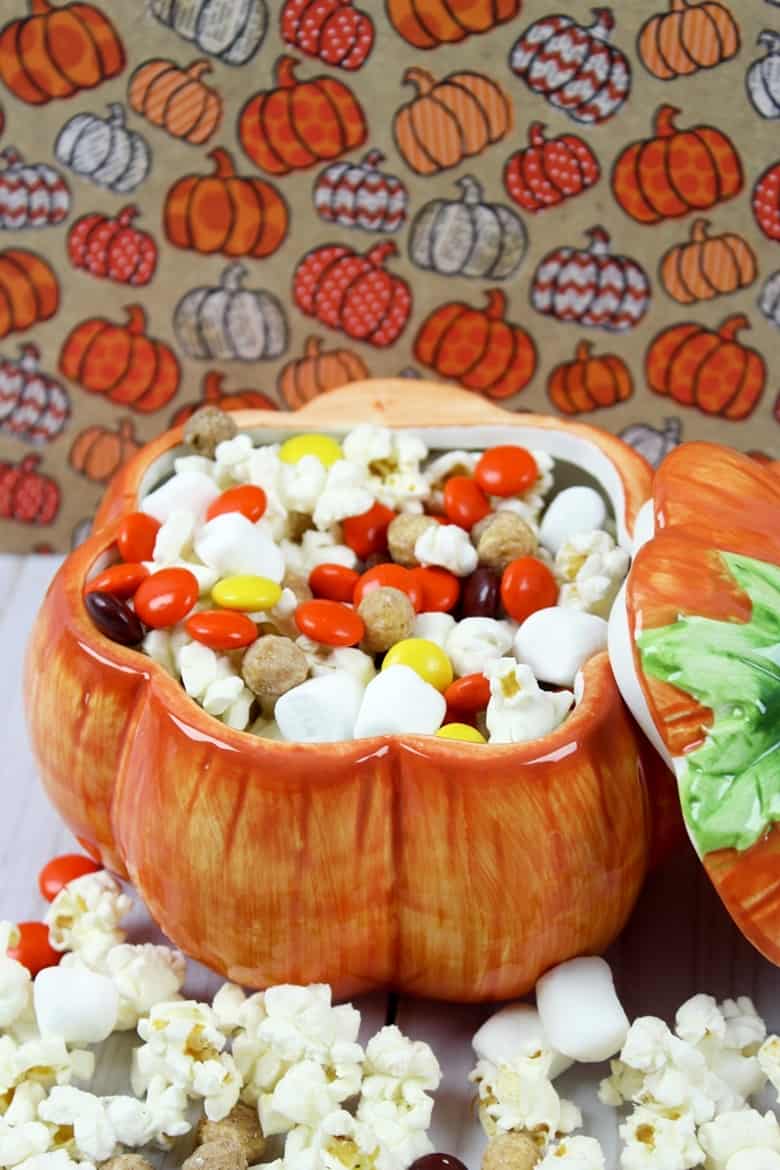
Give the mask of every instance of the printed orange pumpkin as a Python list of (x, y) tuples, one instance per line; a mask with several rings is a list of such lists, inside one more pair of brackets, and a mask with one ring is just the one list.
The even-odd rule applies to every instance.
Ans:
[(366, 140), (367, 128), (362, 108), (350, 89), (341, 81), (325, 75), (307, 80), (299, 80), (294, 72), (298, 63), (295, 58), (283, 54), (276, 62), (274, 74), (276, 88), (260, 92), (249, 98), (239, 114), (238, 136), (244, 151), (253, 163), (269, 174), (282, 175), (312, 166), (323, 160), (333, 159), (361, 145)]
[(457, 165), (463, 160), (481, 153), (488, 145), (500, 141), (512, 127), (512, 102), (494, 81), (478, 73), (465, 71), (450, 74), (438, 83), (428, 71), (411, 67), (404, 73), (403, 82), (415, 86), (417, 95), (396, 113), (393, 123), (393, 133), (398, 150), (410, 168), (420, 174), (430, 175)]
[(701, 211), (733, 198), (742, 191), (744, 179), (742, 165), (735, 147), (725, 134), (713, 127), (701, 125), (682, 130), (677, 128), (676, 119), (680, 110), (664, 104), (656, 112), (652, 138), (631, 143), (618, 157), (612, 174), (612, 188), (617, 202), (632, 219), (643, 224), (653, 224), (686, 215), (693, 210)]
[(250, 409), (277, 410), (279, 405), (262, 392), (252, 389), (244, 389), (232, 391), (222, 391), (225, 375), (218, 371), (207, 371), (203, 378), (201, 398), (199, 401), (188, 403), (178, 408), (171, 418), (170, 425), (174, 427), (185, 422), (201, 407), (209, 405), (217, 406), (223, 411)]
[(115, 430), (99, 425), (88, 427), (77, 436), (71, 447), (68, 458), (71, 468), (91, 481), (106, 484), (118, 469), (122, 466), (141, 448), (141, 444), (136, 438), (132, 419), (122, 419)]
[(313, 335), (306, 340), (303, 356), (286, 364), (279, 377), (279, 391), (286, 405), (293, 411), (320, 394), (334, 390), (350, 382), (368, 378), (369, 372), (360, 356), (347, 350), (323, 350), (321, 340)]
[(716, 0), (693, 3), (689, 0), (670, 0), (668, 12), (652, 15), (640, 30), (637, 47), (640, 59), (645, 67), (653, 76), (665, 81), (691, 74), (703, 69), (710, 69), (736, 56), (740, 48), (740, 37), (738, 25), (726, 6)]
[(353, 5), (353, 0), (285, 0), (280, 19), (281, 35), (287, 44), (328, 64), (352, 71), (360, 68), (369, 56), (374, 42), (374, 26), (370, 15)]
[(661, 282), (669, 295), (679, 303), (688, 304), (710, 300), (750, 286), (756, 280), (758, 269), (756, 256), (747, 241), (741, 236), (731, 233), (709, 236), (709, 221), (698, 218), (692, 225), (689, 241), (672, 247), (663, 257), (660, 267)]
[(70, 3), (57, 8), (47, 0), (30, 0), (28, 16), (13, 20), (0, 31), (0, 78), (16, 98), (33, 105), (45, 104), (51, 100), (70, 97), (82, 90), (90, 89), (121, 72), (125, 64), (124, 49), (114, 27), (100, 9), (84, 2)]
[(462, 302), (452, 302), (441, 306), (428, 316), (421, 326), (414, 343), (414, 357), (446, 378), (451, 378), (467, 389), (477, 391), (495, 399), (506, 398), (524, 389), (532, 379), (537, 365), (537, 353), (533, 340), (524, 329), (505, 320), (506, 298), (501, 289), (485, 290), (488, 305), (479, 311)]
[(154, 124), (166, 130), (173, 136), (194, 144), (204, 144), (216, 130), (222, 118), (222, 98), (200, 79), (213, 69), (207, 60), (200, 59), (183, 69), (170, 60), (161, 58), (147, 61), (137, 68), (129, 81), (128, 100), (131, 108)]
[(156, 243), (151, 235), (132, 225), (140, 210), (132, 204), (120, 209), (115, 218), (98, 212), (88, 213), (74, 222), (68, 234), (68, 254), (74, 266), (100, 278), (106, 278), (119, 283), (137, 286), (148, 284), (154, 275), (158, 256)]
[(0, 462), (0, 518), (31, 525), (46, 525), (52, 523), (59, 510), (61, 496), (59, 486), (55, 480), (37, 470), (41, 462), (40, 455), (32, 454), (24, 457), (18, 465), (5, 461)]
[(739, 333), (751, 327), (748, 319), (741, 314), (726, 319), (716, 331), (694, 323), (679, 324), (663, 331), (650, 346), (646, 358), (647, 383), (655, 393), (671, 397), (682, 405), (695, 407), (704, 413), (735, 421), (747, 418), (758, 404), (764, 391), (767, 375), (764, 359), (758, 352), (741, 344), (737, 338)]
[(12, 332), (25, 330), (37, 322), (47, 320), (55, 314), (59, 305), (59, 285), (55, 274), (47, 262), (33, 253), (22, 249), (12, 249), (0, 253), (0, 338)]
[(593, 356), (591, 342), (582, 340), (577, 347), (574, 360), (562, 363), (552, 371), (548, 384), (548, 394), (554, 406), (564, 414), (573, 415), (615, 405), (629, 399), (633, 393), (633, 381), (630, 371), (623, 360), (617, 355), (609, 354)]
[(146, 316), (142, 305), (127, 306), (127, 323), (119, 326), (103, 318), (88, 319), (75, 326), (64, 342), (59, 359), (59, 371), (89, 392), (105, 396), (110, 401), (143, 413), (150, 413), (166, 405), (178, 390), (181, 370), (176, 356), (166, 344), (145, 334)]
[(168, 192), (164, 206), (164, 225), (166, 236), (174, 246), (208, 254), (218, 253), (231, 257), (245, 256), (260, 258), (270, 255), (278, 249), (286, 236), (288, 225), (288, 211), (282, 196), (267, 181), (251, 176), (237, 176), (231, 156), (223, 148), (217, 148), (208, 155), (215, 167), (211, 175), (188, 175), (177, 181)]
[(598, 182), (602, 174), (598, 159), (586, 141), (574, 134), (566, 134), (550, 139), (546, 137), (544, 124), (535, 122), (528, 127), (528, 146), (511, 155), (505, 165), (503, 178), (506, 191), (514, 201), (525, 210), (534, 213), (553, 207), (584, 192)]
[(459, 42), (471, 35), (484, 33), (514, 18), (521, 10), (523, 0), (424, 0), (387, 0), (386, 9), (389, 20), (401, 37), (408, 43), (418, 49), (433, 49), (442, 44)]

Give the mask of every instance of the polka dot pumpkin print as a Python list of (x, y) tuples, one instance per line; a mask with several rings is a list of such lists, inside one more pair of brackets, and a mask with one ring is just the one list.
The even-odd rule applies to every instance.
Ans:
[(357, 8), (348, 0), (287, 0), (281, 13), (281, 33), (287, 44), (309, 56), (318, 58), (327, 64), (347, 70), (358, 70), (365, 63), (373, 47), (375, 33), (373, 21), (367, 13)]
[(384, 265), (389, 258), (397, 253), (397, 246), (391, 240), (376, 245), (362, 256), (347, 247), (332, 245), (315, 249), (304, 257), (296, 269), (293, 286), (294, 300), (302, 311), (332, 328), (340, 330), (349, 336), (380, 348), (392, 345), (405, 328), (412, 308), (412, 294), (408, 284), (402, 279), (386, 271)]

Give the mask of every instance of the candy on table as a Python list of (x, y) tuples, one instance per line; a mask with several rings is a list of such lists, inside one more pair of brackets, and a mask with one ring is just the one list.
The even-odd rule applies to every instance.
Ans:
[(311, 678), (287, 691), (276, 702), (274, 712), (276, 721), (284, 739), (299, 742), (334, 742), (350, 739), (356, 734), (356, 725), (364, 696), (364, 689), (354, 675), (344, 671), (333, 671)]
[(440, 691), (422, 678), (415, 670), (399, 663), (381, 671), (366, 687), (354, 729), (354, 738), (359, 738), (388, 734), (434, 734), (440, 727), (446, 712), (446, 703)]
[(574, 700), (573, 694), (568, 691), (551, 692), (542, 690), (530, 668), (512, 658), (498, 658), (485, 665), (484, 671), (490, 682), (491, 697), (487, 708), (486, 719), (490, 743), (522, 743), (550, 734), (562, 723)]
[(86, 969), (70, 969), (59, 966), (43, 970), (37, 975), (34, 985), (34, 1004), (37, 1022), (42, 1033), (58, 1036), (70, 1044), (85, 1045), (100, 1043), (115, 1031), (119, 1008), (119, 996), (113, 981), (106, 976)]
[(41, 894), (47, 902), (52, 902), (57, 895), (65, 885), (79, 877), (99, 871), (103, 867), (85, 854), (63, 854), (52, 859), (41, 869), (38, 879), (38, 886)]
[(500, 590), (502, 603), (508, 615), (516, 621), (523, 622), (535, 611), (555, 605), (558, 597), (558, 586), (551, 570), (537, 558), (525, 555), (509, 563), (502, 573)]
[(565, 1055), (582, 1062), (596, 1062), (608, 1059), (620, 1050), (628, 1035), (629, 1021), (615, 991), (613, 976), (608, 964), (600, 957), (581, 957), (561, 964), (541, 977), (536, 986), (536, 999), (542, 1026), (553, 1047)]
[(7, 957), (15, 961), (25, 968), (34, 976), (45, 969), (56, 966), (61, 960), (61, 953), (50, 944), (49, 931), (45, 923), (34, 921), (25, 921), (17, 924), (8, 941)]
[(563, 490), (553, 499), (544, 514), (540, 528), (540, 541), (554, 556), (565, 542), (578, 533), (602, 529), (607, 518), (606, 504), (600, 494), (590, 487), (582, 486), (575, 486)]
[(529, 616), (521, 625), (515, 637), (515, 650), (518, 660), (527, 664), (539, 680), (562, 687), (572, 687), (578, 672), (587, 660), (607, 647), (607, 621), (595, 615), (554, 606), (538, 610)]
[(446, 653), (435, 642), (419, 638), (407, 638), (397, 642), (385, 655), (382, 665), (383, 672), (395, 666), (403, 666), (411, 668), (424, 681), (440, 691), (445, 691), (452, 681), (453, 677), (452, 665)]

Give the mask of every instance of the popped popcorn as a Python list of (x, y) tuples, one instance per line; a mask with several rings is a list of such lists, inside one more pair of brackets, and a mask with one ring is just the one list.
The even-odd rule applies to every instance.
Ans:
[(426, 468), (426, 475), (428, 482), (428, 493), (426, 497), (426, 502), (434, 512), (443, 512), (444, 488), (448, 479), (454, 476), (471, 476), (480, 457), (480, 452), (476, 452), (461, 450), (453, 450), (439, 454), (430, 461)]
[(304, 653), (312, 675), (316, 677), (332, 671), (346, 671), (356, 677), (366, 687), (376, 673), (373, 657), (355, 647), (330, 647), (313, 641), (303, 634), (296, 639), (296, 644)]
[(606, 1170), (605, 1156), (600, 1143), (594, 1138), (582, 1136), (573, 1136), (565, 1139), (550, 1148), (537, 1166), (535, 1170)]
[(428, 452), (426, 444), (417, 436), (369, 424), (361, 424), (350, 432), (342, 442), (342, 450), (346, 459), (364, 469), (367, 474), (366, 485), (373, 497), (385, 506), (400, 511), (422, 511), (422, 501), (429, 495), (429, 477), (419, 469)]
[(82, 954), (88, 966), (92, 966), (113, 946), (125, 941), (125, 934), (118, 926), (132, 908), (132, 902), (115, 879), (104, 870), (79, 877), (66, 885), (54, 899), (45, 916), (51, 945), (58, 951), (70, 950)]
[(286, 562), (287, 570), (305, 579), (318, 564), (327, 562), (340, 564), (353, 569), (357, 563), (356, 553), (347, 546), (340, 543), (334, 531), (319, 531), (311, 529), (304, 533), (299, 544), (286, 540), (282, 540), (281, 549)]
[(621, 1170), (688, 1170), (705, 1162), (705, 1154), (697, 1140), (694, 1118), (688, 1113), (680, 1113), (673, 1110), (662, 1112), (639, 1105), (619, 1129), (620, 1135), (625, 1144), (620, 1159)]
[(459, 622), (447, 632), (444, 648), (452, 663), (455, 674), (459, 676), (484, 672), (490, 663), (501, 658), (511, 649), (514, 637), (514, 627), (507, 621), (481, 617), (470, 617)]
[(526, 1132), (544, 1147), (557, 1135), (569, 1133), (581, 1125), (582, 1119), (578, 1109), (570, 1102), (560, 1098), (549, 1076), (553, 1058), (550, 1052), (540, 1051), (528, 1056), (519, 1056), (508, 1064), (496, 1065), (486, 1060), (479, 1060), (469, 1079), (477, 1084), (480, 1104), (480, 1118), (488, 1136), (500, 1132), (517, 1131)]
[(77, 1162), (73, 1160), (67, 1150), (63, 1149), (37, 1154), (27, 1158), (18, 1164), (17, 1170), (96, 1170), (94, 1164), (86, 1160)]
[(265, 1136), (279, 1134), (301, 1125), (314, 1129), (341, 1104), (360, 1090), (360, 1066), (354, 1063), (350, 1068), (348, 1077), (341, 1076), (331, 1080), (322, 1065), (315, 1060), (304, 1059), (293, 1064), (279, 1079), (271, 1092), (260, 1094), (258, 1109), (262, 1130)]
[(296, 464), (280, 464), (279, 493), (284, 506), (289, 510), (313, 515), (319, 498), (325, 487), (328, 476), (327, 470), (319, 459), (313, 455), (304, 455)]
[(326, 482), (319, 495), (313, 514), (314, 524), (319, 531), (329, 530), (335, 524), (349, 517), (363, 514), (371, 508), (374, 502), (374, 498), (367, 484), (367, 476), (364, 469), (346, 460), (338, 460), (328, 469)]
[(46, 1152), (52, 1144), (51, 1134), (47, 1126), (38, 1120), (38, 1107), (47, 1095), (43, 1085), (31, 1082), (24, 1082), (11, 1090), (9, 1104), (4, 1108), (0, 1097), (0, 1167), (11, 1167), (32, 1156)]
[(513, 658), (500, 658), (485, 665), (484, 672), (490, 681), (490, 699), (486, 717), (490, 743), (520, 743), (548, 734), (562, 722), (574, 702), (574, 695), (569, 691), (542, 691), (529, 666), (518, 664)]
[(406, 1129), (396, 1118), (386, 1119), (376, 1118), (375, 1123), (357, 1119), (343, 1109), (331, 1113), (314, 1129), (299, 1126), (287, 1135), (284, 1158), (269, 1164), (268, 1170), (407, 1170), (411, 1162), (432, 1150), (431, 1142), (423, 1132)]
[(699, 1142), (707, 1158), (708, 1170), (726, 1170), (731, 1159), (738, 1152), (754, 1148), (766, 1149), (780, 1153), (780, 1126), (774, 1113), (768, 1112), (764, 1115), (753, 1109), (742, 1109), (731, 1112), (725, 1112), (700, 1127), (698, 1136)]
[(628, 570), (630, 559), (628, 553), (616, 545), (611, 535), (602, 529), (589, 532), (580, 532), (567, 539), (557, 553), (555, 560), (555, 572), (561, 586), (558, 602), (560, 606), (578, 609), (606, 618)]
[(172, 564), (185, 558), (192, 550), (192, 541), (195, 529), (195, 517), (190, 510), (178, 509), (171, 512), (157, 533), (152, 557), (155, 567)]
[(438, 566), (445, 568), (459, 577), (467, 576), (476, 569), (478, 561), (477, 551), (464, 529), (454, 524), (434, 524), (421, 533), (415, 542), (414, 553), (420, 564)]
[[(112, 979), (120, 997), (116, 1031), (134, 1030), (140, 1019), (148, 1014), (159, 1003), (175, 1001), (183, 984), (186, 971), (186, 961), (181, 953), (166, 946), (147, 944), (120, 944), (109, 950), (100, 966), (100, 970)], [(63, 964), (70, 965), (78, 960), (76, 956), (65, 955)]]
[(73, 1080), (87, 1082), (94, 1074), (95, 1058), (91, 1051), (75, 1048), (70, 1049), (61, 1038), (52, 1036), (34, 1036), (19, 1043), (9, 1034), (0, 1036), (0, 1098), (12, 1091), (16, 1092), (24, 1083), (32, 1083), (50, 1087), (54, 1085), (70, 1084)]
[(8, 956), (7, 952), (12, 947), (17, 946), (20, 940), (20, 933), (16, 925), (6, 921), (0, 921), (0, 1028), (6, 1028), (13, 1024), (22, 1014), (29, 1010), (32, 1002), (32, 981), (29, 972), (22, 964)]

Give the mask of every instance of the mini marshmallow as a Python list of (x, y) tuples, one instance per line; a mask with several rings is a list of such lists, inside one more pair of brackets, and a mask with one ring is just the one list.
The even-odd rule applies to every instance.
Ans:
[(476, 569), (478, 561), (478, 554), (467, 532), (459, 526), (451, 524), (434, 524), (425, 529), (417, 539), (414, 550), (415, 556), (421, 565), (441, 566), (459, 577), (466, 577)]
[(508, 1005), (490, 1016), (474, 1035), (472, 1045), (478, 1058), (489, 1061), (496, 1065), (512, 1065), (520, 1056), (531, 1056), (540, 1051), (547, 1051), (553, 1055), (548, 1074), (550, 1080), (554, 1080), (574, 1064), (573, 1060), (554, 1050), (544, 1032), (538, 1011), (528, 1004), (516, 1003)]
[(248, 518), (237, 512), (219, 515), (205, 525), (195, 540), (195, 549), (198, 556), (206, 565), (216, 570), (223, 576), (238, 574), (250, 574), (266, 577), (277, 583), (282, 581), (285, 570), (284, 558), (280, 550), (269, 536), (258, 529)]
[(143, 512), (152, 516), (162, 524), (176, 511), (185, 511), (193, 513), (197, 521), (202, 520), (210, 503), (220, 495), (219, 489), (212, 478), (198, 471), (186, 471), (172, 477), (145, 497), (140, 506)]
[(363, 687), (353, 674), (343, 671), (331, 671), (325, 674), (309, 679), (288, 691), (277, 700), (275, 707), (275, 719), (284, 739), (299, 742), (334, 742), (352, 739), (363, 696)]
[(402, 665), (394, 665), (382, 671), (370, 682), (365, 691), (354, 731), (355, 738), (387, 734), (433, 734), (441, 725), (446, 712), (446, 703), (441, 693), (409, 667)]
[(425, 612), (416, 615), (413, 633), (413, 637), (425, 639), (433, 642), (444, 650), (449, 635), (455, 628), (456, 622), (451, 614), (437, 611)]
[(600, 1062), (616, 1054), (624, 1044), (629, 1030), (629, 1021), (616, 993), (611, 969), (604, 959), (597, 957), (580, 957), (558, 965), (540, 978), (536, 986), (536, 998), (542, 1027), (554, 1048), (578, 1062)]
[(458, 622), (447, 638), (444, 648), (451, 661), (456, 675), (460, 676), (482, 672), (488, 664), (499, 659), (509, 651), (512, 645), (515, 629), (507, 622), (485, 617), (471, 617)]
[(556, 554), (561, 546), (571, 537), (580, 532), (603, 528), (607, 515), (606, 505), (599, 493), (588, 487), (579, 486), (568, 488), (558, 494), (547, 509), (542, 519), (540, 529), (540, 541), (551, 553)]
[(217, 655), (212, 649), (198, 642), (193, 641), (183, 645), (175, 657), (182, 683), (188, 695), (194, 698), (200, 698), (217, 679)]
[(82, 968), (49, 967), (41, 971), (35, 979), (33, 993), (36, 1018), (42, 1034), (60, 1037), (68, 1044), (99, 1044), (110, 1036), (116, 1026), (119, 1010), (119, 993), (110, 977)]
[(523, 622), (515, 637), (515, 650), (518, 660), (529, 665), (537, 678), (553, 685), (571, 687), (578, 672), (588, 659), (598, 652), (606, 649), (608, 624), (605, 620), (592, 614), (556, 606), (536, 611)]
[(346, 672), (353, 675), (364, 688), (376, 674), (373, 657), (355, 647), (330, 647), (316, 642), (303, 635), (296, 639), (296, 643), (306, 656), (313, 678), (337, 671)]
[(152, 560), (158, 563), (168, 564), (182, 557), (191, 543), (195, 525), (195, 519), (193, 513), (188, 509), (172, 511), (157, 533), (154, 546)]

